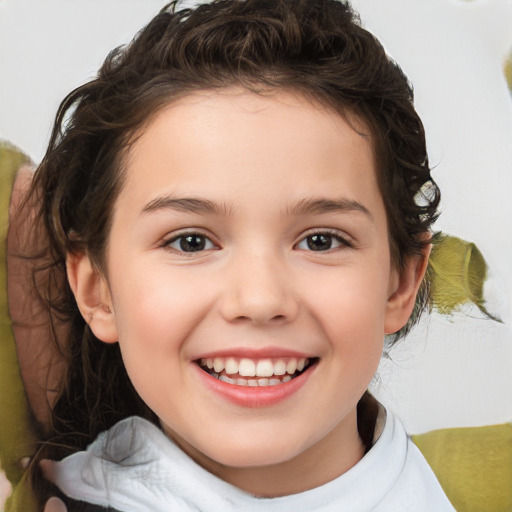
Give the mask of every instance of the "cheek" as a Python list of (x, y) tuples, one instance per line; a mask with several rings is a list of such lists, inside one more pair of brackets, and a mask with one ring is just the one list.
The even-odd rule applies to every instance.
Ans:
[(358, 367), (363, 371), (371, 373), (371, 377), (380, 360), (385, 333), (384, 327), (388, 290), (388, 280), (382, 278), (382, 272), (374, 271), (370, 265), (365, 271), (355, 270), (351, 272), (346, 271), (337, 276), (331, 276), (331, 280), (317, 281), (317, 286), (313, 287), (308, 295), (307, 302), (310, 310), (329, 341), (330, 349), (339, 362), (350, 372)]
[(341, 272), (339, 276), (330, 276), (330, 280), (319, 281), (311, 288), (307, 299), (312, 308), (324, 319), (323, 324), (337, 330), (360, 332), (373, 332), (384, 333), (384, 323), (388, 294), (388, 281), (382, 278), (382, 274), (371, 269), (367, 271)]
[(123, 275), (131, 277), (123, 279), (118, 275), (112, 290), (112, 297), (121, 348), (151, 348), (153, 352), (175, 351), (207, 311), (210, 300), (204, 282), (200, 282), (178, 272), (172, 272), (170, 267), (163, 267), (147, 264), (126, 271)]

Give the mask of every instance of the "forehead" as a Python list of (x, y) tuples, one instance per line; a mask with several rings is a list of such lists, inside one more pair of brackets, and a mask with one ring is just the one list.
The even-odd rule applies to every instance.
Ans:
[(241, 89), (226, 89), (219, 91), (205, 91), (189, 95), (160, 109), (137, 135), (126, 156), (125, 163), (126, 176), (121, 196), (134, 205), (150, 201), (155, 194), (162, 193), (186, 195), (205, 195), (214, 200), (237, 202), (250, 191), (254, 197), (260, 194), (283, 204), (288, 200), (296, 201), (308, 196), (351, 194), (371, 202), (381, 200), (376, 183), (374, 157), (372, 143), (363, 123), (354, 116), (346, 120), (338, 113), (297, 93), (281, 91), (264, 94), (258, 94)]

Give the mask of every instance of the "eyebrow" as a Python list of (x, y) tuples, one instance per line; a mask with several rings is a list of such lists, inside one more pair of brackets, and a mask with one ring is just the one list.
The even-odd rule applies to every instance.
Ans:
[(164, 196), (160, 196), (152, 200), (141, 209), (141, 214), (155, 212), (161, 210), (171, 209), (177, 211), (189, 213), (224, 215), (231, 215), (231, 209), (226, 203), (218, 204), (206, 199), (198, 198), (181, 198), (170, 195), (166, 195)]
[(367, 216), (373, 221), (373, 217), (370, 211), (362, 204), (357, 201), (344, 198), (337, 199), (317, 198), (306, 198), (297, 202), (286, 210), (286, 214), (293, 216), (298, 216), (308, 214), (317, 214), (333, 212), (360, 212)]
[[(170, 195), (164, 195), (156, 198), (147, 203), (142, 210), (141, 214), (154, 212), (168, 209), (188, 213), (223, 215), (231, 215), (233, 211), (231, 207), (226, 203), (218, 204), (206, 199), (198, 198), (181, 198)], [(343, 198), (339, 199), (315, 198), (305, 198), (300, 200), (285, 210), (285, 215), (296, 216), (311, 214), (319, 214), (333, 212), (361, 212), (373, 220), (371, 212), (363, 205), (356, 201)]]

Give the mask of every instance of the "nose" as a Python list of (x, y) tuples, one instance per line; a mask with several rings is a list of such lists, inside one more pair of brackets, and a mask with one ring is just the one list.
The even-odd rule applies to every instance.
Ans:
[(261, 325), (281, 323), (286, 323), (295, 319), (299, 311), (299, 300), (294, 292), (293, 279), (283, 262), (273, 255), (257, 253), (243, 256), (231, 264), (225, 290), (221, 302), (221, 314), (228, 322), (247, 322)]

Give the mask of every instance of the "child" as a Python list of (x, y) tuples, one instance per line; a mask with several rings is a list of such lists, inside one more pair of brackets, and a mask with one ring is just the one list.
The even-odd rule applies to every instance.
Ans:
[[(404, 333), (416, 303), (415, 317), (428, 303), (428, 283), (423, 282), (430, 242), (429, 228), (437, 215), (439, 192), (430, 175), (422, 124), (414, 110), (408, 81), (371, 34), (361, 28), (347, 4), (333, 0), (223, 0), (181, 12), (167, 7), (126, 48), (112, 51), (95, 80), (73, 91), (61, 105), (48, 151), (34, 179), (33, 194), (39, 195), (57, 272), (66, 266), (69, 288), (63, 303), (53, 306), (70, 317), (70, 333), (61, 350), (69, 354), (67, 378), (53, 411), (54, 435), (44, 442), (36, 459), (58, 489), (70, 510), (250, 510), (453, 511), (424, 459), (409, 441), (400, 423), (365, 391), (379, 363), (385, 335)], [(54, 492), (37, 473), (33, 479), (42, 502)]]

